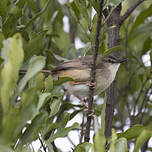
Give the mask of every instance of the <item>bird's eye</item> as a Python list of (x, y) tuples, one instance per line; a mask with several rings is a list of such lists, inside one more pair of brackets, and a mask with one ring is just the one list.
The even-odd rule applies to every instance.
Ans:
[(108, 62), (111, 63), (115, 63), (115, 61), (111, 59), (108, 59)]

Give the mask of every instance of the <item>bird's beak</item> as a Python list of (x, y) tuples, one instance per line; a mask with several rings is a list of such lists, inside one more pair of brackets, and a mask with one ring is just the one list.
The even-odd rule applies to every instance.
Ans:
[(120, 59), (116, 62), (121, 63), (128, 61), (128, 58), (122, 58), (124, 59)]

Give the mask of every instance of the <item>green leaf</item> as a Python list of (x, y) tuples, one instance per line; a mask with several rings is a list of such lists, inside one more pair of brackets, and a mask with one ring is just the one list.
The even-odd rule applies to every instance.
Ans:
[(66, 32), (61, 28), (57, 29), (60, 30), (58, 32), (60, 33), (58, 37), (54, 37), (56, 44), (57, 45), (59, 49), (64, 50), (64, 53), (62, 50), (63, 55), (67, 53), (66, 52), (69, 50), (70, 44), (70, 37), (68, 33)]
[(101, 113), (101, 127), (99, 127), (98, 123), (95, 127), (96, 131), (95, 129), (96, 133), (94, 138), (94, 142), (93, 147), (94, 152), (102, 152), (100, 151), (104, 152), (105, 151), (105, 147), (106, 139), (104, 134), (105, 130), (105, 111), (107, 98), (106, 93), (104, 97), (104, 102), (103, 107)]
[(132, 30), (130, 31), (132, 31), (138, 27), (136, 26), (138, 26), (144, 23), (145, 19), (150, 16), (152, 15), (152, 5), (149, 5), (151, 6), (147, 9), (146, 9), (140, 13), (136, 19), (136, 20), (133, 25), (132, 28)]
[(93, 16), (92, 23), (90, 36), (92, 45), (94, 45), (95, 41), (96, 25), (97, 25), (97, 14), (96, 14)]
[(51, 112), (49, 116), (51, 117), (55, 115), (59, 110), (61, 105), (61, 99), (59, 98), (55, 99), (54, 99), (51, 104), (50, 106)]
[(138, 152), (139, 150), (146, 141), (151, 137), (152, 137), (152, 130), (148, 130), (144, 129), (139, 136), (136, 141), (135, 147), (133, 152)]
[(4, 20), (8, 14), (9, 5), (7, 4), (9, 4), (9, 0), (1, 0), (0, 3), (0, 17), (1, 15)]
[(94, 142), (93, 146), (95, 146), (93, 148), (94, 152), (105, 152), (105, 147), (106, 139), (104, 135), (105, 134), (103, 134), (101, 129), (99, 129), (94, 138)]
[(116, 140), (115, 147), (115, 152), (128, 152), (127, 142), (126, 138), (118, 138), (120, 139)]
[[(46, 43), (44, 39), (45, 39), (46, 31), (42, 31), (44, 32), (41, 32), (33, 37), (31, 37), (33, 38), (26, 43), (25, 41), (24, 45), (25, 55), (25, 60), (27, 60), (34, 55), (37, 55), (41, 53), (44, 49), (46, 45)], [(41, 43), (38, 43), (39, 42)]]
[(138, 125), (140, 124), (133, 126), (135, 127), (130, 128), (124, 132), (122, 133), (120, 133), (117, 135), (119, 139), (120, 138), (123, 137), (127, 139), (128, 140), (130, 140), (138, 137), (142, 131), (143, 131), (144, 127), (143, 125)]
[(49, 75), (45, 80), (45, 86), (46, 92), (51, 92), (53, 88), (53, 79), (51, 75)]
[(41, 113), (38, 115), (33, 119), (31, 125), (30, 123), (28, 127), (27, 125), (27, 128), (23, 134), (22, 133), (21, 139), (21, 143), (24, 144), (31, 143), (32, 141), (37, 139), (38, 138), (38, 134), (41, 128), (45, 126), (42, 126), (45, 124), (46, 118), (49, 116), (45, 113)]
[(93, 0), (92, 0), (87, 1), (91, 4), (96, 11), (97, 12), (99, 13), (99, 1)]
[(117, 135), (114, 129), (112, 129), (112, 135), (110, 147), (110, 152), (115, 152), (115, 144), (117, 139)]
[(22, 151), (20, 152), (33, 152), (33, 150), (29, 147), (31, 146), (24, 146), (23, 148), (22, 146)]
[(75, 3), (77, 7), (78, 9), (79, 7), (80, 15), (82, 15), (82, 19), (83, 17), (86, 21), (88, 25), (90, 22), (90, 20), (87, 7), (86, 1), (83, 1), (75, 0)]
[(11, 38), (10, 38), (5, 41), (4, 42), (4, 46), (2, 50), (1, 55), (4, 60), (4, 66), (1, 72), (1, 78), (2, 86), (0, 94), (1, 92), (1, 99), (2, 105), (4, 112), (4, 113), (8, 110), (9, 104), (9, 100), (13, 93), (16, 86), (16, 84), (18, 80), (18, 76), (19, 70), (22, 64), (24, 57), (24, 53), (22, 47), (22, 39), (20, 34), (16, 34)]
[[(133, 32), (130, 32), (129, 38), (129, 42), (130, 42), (136, 38), (140, 38), (140, 34), (142, 37), (143, 39), (143, 36), (147, 35), (148, 34), (152, 31), (152, 25), (151, 27), (152, 22), (148, 21), (150, 22), (146, 22), (146, 23), (141, 25), (135, 29), (134, 30)], [(141, 35), (142, 33), (143, 35)]]
[(131, 82), (132, 82), (130, 87), (131, 87), (132, 92), (138, 91), (139, 88), (142, 88), (140, 87), (141, 85), (141, 81), (139, 77), (140, 76), (136, 74), (133, 78)]
[(149, 37), (145, 40), (142, 50), (142, 54), (146, 54), (148, 50), (149, 51), (151, 48), (152, 41), (150, 37)]
[(24, 88), (27, 82), (35, 75), (45, 66), (45, 57), (41, 56), (33, 56), (29, 62), (28, 68), (26, 73), (25, 75), (19, 83), (17, 90), (18, 88), (18, 92), (21, 92)]
[(1, 152), (13, 152), (12, 148), (11, 150), (7, 145), (0, 145), (0, 148)]
[(78, 123), (74, 123), (72, 126), (68, 127), (64, 128), (66, 127), (60, 128), (59, 128), (55, 134), (51, 135), (50, 140), (49, 138), (50, 142), (51, 142), (55, 140), (56, 138), (68, 136), (66, 135), (72, 130), (80, 126), (79, 125)]
[(73, 79), (68, 77), (61, 77), (56, 81), (55, 80), (54, 85), (60, 85), (64, 83), (69, 81), (73, 81)]
[(78, 21), (80, 18), (80, 13), (79, 9), (76, 5), (74, 1), (70, 4), (70, 5), (75, 14), (77, 18)]
[(41, 11), (36, 14), (26, 25), (24, 29), (25, 30), (27, 28), (39, 17), (46, 11), (49, 5), (50, 1), (51, 0), (48, 0), (44, 7), (43, 6), (43, 10), (42, 8)]
[(42, 91), (44, 88), (44, 74), (42, 73), (38, 73), (38, 74), (31, 78), (28, 84), (29, 89), (30, 88), (34, 88), (38, 91)]
[(51, 93), (43, 93), (39, 95), (39, 100), (35, 111), (34, 112), (34, 116), (32, 117), (34, 117), (39, 114), (40, 110), (40, 109), (44, 103), (45, 100), (51, 96)]
[(110, 0), (110, 4), (116, 6), (120, 4), (120, 2), (124, 1), (122, 0)]
[(70, 114), (66, 112), (65, 112), (61, 115), (60, 122), (52, 123), (48, 125), (48, 128), (44, 135), (44, 139), (47, 140), (50, 136), (53, 130), (61, 128), (65, 128), (65, 127), (70, 119)]
[(16, 27), (19, 19), (22, 15), (22, 9), (21, 9), (15, 5), (11, 5), (11, 8), (9, 4), (9, 8), (8, 12), (9, 14), (6, 19), (4, 23), (3, 24), (3, 33), (5, 37), (13, 36), (11, 35), (15, 33), (17, 32)]
[(123, 48), (119, 45), (117, 46), (116, 46), (104, 51), (103, 54), (103, 56), (110, 55), (112, 52), (119, 51), (117, 52), (122, 51)]
[(81, 112), (83, 111), (81, 110), (74, 110), (70, 115), (70, 120), (74, 118), (75, 116)]
[(37, 108), (38, 99), (38, 95), (35, 88), (30, 88), (25, 91), (24, 92), (21, 97), (21, 101), (20, 104), (21, 102), (20, 117), (20, 122), (17, 129), (18, 129), (18, 132), (20, 132), (20, 131), (24, 126), (27, 122), (28, 120), (32, 120), (34, 114)]
[(88, 142), (84, 142), (86, 143), (82, 143), (76, 146), (76, 149), (75, 147), (74, 152), (89, 152), (89, 151), (92, 146), (92, 144)]
[(17, 136), (18, 131), (17, 126), (19, 125), (20, 119), (20, 115), (19, 115), (20, 113), (19, 108), (14, 108), (10, 109), (7, 113), (3, 118), (2, 131), (2, 136), (4, 141), (8, 143), (11, 143)]
[(102, 134), (104, 137), (105, 127), (105, 112), (106, 108), (107, 96), (105, 92), (104, 98), (104, 102), (103, 107), (101, 113), (101, 128)]

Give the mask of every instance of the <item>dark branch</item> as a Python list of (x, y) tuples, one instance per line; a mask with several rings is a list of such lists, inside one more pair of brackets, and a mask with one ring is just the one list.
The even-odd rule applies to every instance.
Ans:
[(141, 106), (140, 106), (138, 114), (136, 116), (137, 118), (140, 114), (144, 114), (142, 113), (142, 109), (143, 109), (145, 105), (145, 101), (146, 101), (149, 90), (150, 90), (150, 93), (152, 92), (150, 89), (152, 88), (152, 83), (149, 88), (148, 86), (148, 90), (147, 88), (146, 91), (144, 95), (144, 96)]
[(136, 8), (138, 6), (143, 2), (146, 0), (137, 0), (126, 12), (123, 16), (120, 17), (120, 25), (125, 21)]
[(41, 138), (40, 137), (38, 138), (40, 142), (42, 147), (43, 147), (44, 152), (47, 152), (47, 149), (43, 142)]
[(54, 142), (54, 141), (50, 144), (52, 144), (54, 152), (58, 152), (58, 150)]
[[(91, 74), (90, 83), (93, 84), (95, 83), (96, 69), (95, 71), (96, 62), (98, 54), (99, 43), (99, 39), (101, 26), (102, 16), (102, 12), (104, 0), (100, 0), (100, 10), (98, 16), (96, 29), (95, 38), (95, 44), (93, 54), (93, 62), (91, 70)], [(85, 137), (85, 142), (89, 142), (90, 138), (90, 132), (91, 122), (92, 116), (91, 116), (93, 109), (93, 103), (94, 89), (94, 85), (90, 85), (89, 90), (89, 98), (88, 105), (87, 120), (86, 126)]]
[[(47, 76), (51, 74), (51, 70), (41, 70), (40, 72), (44, 73), (46, 77)], [(21, 69), (19, 72), (20, 75), (25, 75), (27, 72), (27, 70), (25, 69)]]

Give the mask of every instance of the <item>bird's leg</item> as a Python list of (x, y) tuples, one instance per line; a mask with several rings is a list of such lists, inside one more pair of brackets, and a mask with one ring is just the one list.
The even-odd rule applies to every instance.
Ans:
[(89, 87), (93, 87), (95, 90), (96, 82), (92, 82), (94, 83), (90, 82), (87, 84)]
[(74, 96), (79, 99), (82, 104), (88, 109), (88, 104), (87, 106), (86, 101), (77, 96)]
[[(88, 108), (88, 105), (86, 103), (88, 99), (89, 98), (85, 99), (84, 100), (77, 96), (74, 96), (79, 99), (81, 103), (85, 106), (87, 112)], [(93, 110), (89, 115), (91, 118), (94, 114), (94, 113)]]

